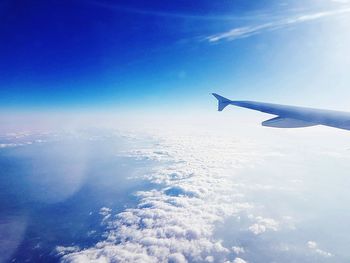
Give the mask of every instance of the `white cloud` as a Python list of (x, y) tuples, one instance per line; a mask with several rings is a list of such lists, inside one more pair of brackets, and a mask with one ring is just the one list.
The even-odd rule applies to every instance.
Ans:
[(234, 259), (233, 263), (247, 263), (247, 261), (246, 261), (241, 258), (238, 258), (238, 257)]
[(321, 256), (326, 257), (332, 257), (333, 255), (331, 253), (324, 250), (322, 250), (318, 248), (318, 244), (314, 241), (309, 241), (308, 240), (307, 245), (308, 248)]
[(31, 142), (33, 141), (26, 141), (28, 142), (20, 143), (0, 143), (0, 148), (7, 148), (16, 147), (30, 145), (34, 143), (41, 143), (45, 141), (37, 141)]
[(241, 254), (245, 252), (244, 248), (242, 247), (237, 246), (233, 246), (232, 249), (234, 253), (238, 255), (239, 254)]
[(176, 253), (169, 255), (168, 259), (168, 263), (187, 263), (187, 261), (183, 254), (179, 253)]
[(315, 249), (317, 247), (317, 243), (314, 241), (308, 241), (307, 244), (308, 248), (313, 249)]
[(258, 25), (250, 25), (241, 27), (237, 27), (225, 32), (209, 36), (206, 39), (210, 42), (216, 42), (224, 40), (232, 41), (233, 40), (245, 38), (262, 33), (262, 32), (271, 31), (287, 27), (293, 25), (328, 17), (336, 16), (350, 12), (350, 8), (345, 8), (329, 11), (319, 12), (308, 14), (298, 15), (294, 17), (286, 18), (281, 20), (265, 23)]
[(55, 248), (57, 255), (62, 256), (66, 254), (76, 252), (80, 250), (81, 249), (77, 246), (58, 246)]
[[(259, 173), (247, 174), (244, 179), (239, 173), (242, 169), (260, 162), (266, 157), (274, 159), (274, 163), (278, 163), (278, 155), (269, 143), (267, 148), (243, 141), (217, 137), (195, 136), (178, 135), (162, 137), (155, 146), (125, 153), (125, 156), (143, 160), (153, 160), (156, 166), (151, 173), (145, 174), (142, 178), (158, 185), (155, 189), (136, 192), (138, 202), (135, 207), (126, 209), (112, 218), (112, 209), (105, 207), (100, 208), (99, 214), (103, 217), (102, 224), (106, 225), (106, 239), (87, 249), (81, 250), (77, 247), (57, 247), (56, 250), (64, 262), (155, 262), (172, 260), (172, 262), (224, 262), (229, 259), (235, 258), (233, 262), (240, 263), (247, 262), (240, 257), (251, 259), (248, 256), (255, 251), (245, 243), (245, 248), (231, 245), (236, 244), (243, 244), (238, 241), (227, 245), (215, 235), (215, 226), (233, 217), (239, 225), (237, 232), (249, 229), (253, 234), (262, 235), (269, 231), (278, 231), (283, 228), (291, 229), (293, 225), (293, 218), (289, 216), (280, 216), (275, 219), (258, 199), (246, 198), (249, 192), (272, 192), (276, 194), (276, 190), (282, 189), (285, 194), (294, 194), (293, 188), (299, 188), (297, 184), (288, 190), (276, 187), (276, 181), (268, 181), (269, 176), (263, 176)], [(320, 249), (315, 241), (309, 241), (306, 246), (311, 252), (324, 257), (332, 257), (331, 253)], [(239, 221), (240, 216), (249, 218), (245, 222)], [(294, 176), (285, 171), (283, 177)], [(279, 215), (277, 206), (272, 215)], [(305, 242), (299, 244), (305, 249)], [(252, 237), (257, 240), (261, 237)], [(336, 154), (332, 157), (339, 158)]]
[(13, 143), (1, 143), (0, 146), (0, 148), (4, 148), (13, 147), (19, 146), (17, 144)]
[(112, 211), (112, 209), (106, 207), (102, 207), (100, 210), (99, 214), (103, 216), (105, 216), (109, 215)]
[[(257, 239), (269, 231), (278, 231), (282, 229), (292, 230), (293, 218), (274, 210), (272, 214), (279, 215), (276, 219), (260, 204), (249, 198), (249, 192), (254, 194), (275, 192), (279, 189), (277, 182), (265, 180), (269, 177), (252, 174), (248, 176), (241, 176), (239, 172), (248, 167), (252, 167), (266, 158), (287, 158), (282, 155), (277, 157), (275, 148), (260, 146), (253, 143), (235, 139), (215, 136), (206, 136), (174, 134), (160, 137), (155, 144), (145, 148), (122, 153), (123, 155), (140, 160), (151, 160), (155, 165), (149, 173), (143, 175), (142, 179), (157, 185), (156, 189), (140, 191), (135, 194), (139, 203), (113, 216), (109, 208), (101, 208), (100, 215), (109, 217), (101, 222), (106, 226), (106, 239), (87, 249), (65, 254), (62, 258), (62, 262), (98, 261), (129, 262), (166, 262), (170, 260), (174, 262), (224, 262), (228, 260), (239, 263), (246, 262), (241, 257), (249, 257), (254, 251), (248, 247), (239, 247), (240, 242), (228, 243), (222, 241), (215, 232), (217, 225), (222, 226), (224, 222), (231, 221), (238, 225), (236, 233), (244, 233), (248, 230), (259, 237), (250, 237)], [(281, 191), (290, 194), (294, 194), (291, 184), (291, 191)], [(231, 241), (239, 236), (229, 236)], [(227, 235), (232, 234), (227, 230)]]
[[(225, 261), (232, 251), (224, 246), (221, 240), (214, 238), (213, 233), (216, 224), (222, 222), (230, 216), (237, 216), (254, 208), (250, 203), (242, 202), (242, 194), (236, 190), (231, 173), (227, 173), (227, 169), (233, 170), (244, 163), (253, 162), (256, 156), (248, 151), (241, 154), (243, 143), (236, 141), (227, 144), (227, 140), (218, 138), (203, 138), (191, 136), (176, 136), (162, 138), (156, 149), (141, 149), (125, 154), (134, 158), (158, 161), (158, 165), (153, 170), (152, 174), (147, 174), (143, 178), (159, 185), (161, 188), (148, 191), (140, 191), (136, 193), (139, 201), (137, 207), (127, 209), (113, 217), (103, 221), (107, 226), (107, 237), (105, 241), (99, 242), (95, 247), (65, 255), (62, 259), (63, 262), (74, 262), (88, 259), (93, 261), (108, 259), (119, 262), (162, 262), (166, 261), (177, 262), (212, 262)], [(268, 219), (256, 218), (251, 219), (269, 227)], [(100, 212), (104, 217), (109, 216), (111, 211), (107, 208), (102, 208)], [(220, 150), (220, 154), (214, 149), (213, 144)], [(232, 162), (232, 156), (236, 156), (237, 160)], [(210, 146), (213, 151), (206, 151)]]
[(264, 218), (260, 216), (259, 216), (254, 219), (257, 221), (257, 222), (250, 226), (249, 229), (250, 231), (256, 235), (262, 234), (268, 230), (277, 231), (278, 229), (279, 223), (275, 220), (271, 218)]
[(104, 223), (112, 216), (111, 211), (112, 213), (112, 209), (106, 207), (102, 207), (99, 212), (100, 215), (103, 216), (102, 223)]

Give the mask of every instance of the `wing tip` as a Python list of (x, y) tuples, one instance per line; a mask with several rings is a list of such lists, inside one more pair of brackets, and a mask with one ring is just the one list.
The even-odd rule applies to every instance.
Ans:
[(226, 106), (228, 106), (231, 102), (232, 101), (216, 93), (212, 93), (212, 94), (218, 101), (218, 111), (222, 111)]

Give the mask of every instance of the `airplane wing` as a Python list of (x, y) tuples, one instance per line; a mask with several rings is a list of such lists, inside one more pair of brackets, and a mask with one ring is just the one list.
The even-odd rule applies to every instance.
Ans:
[(230, 100), (215, 93), (211, 94), (218, 100), (218, 111), (222, 111), (226, 106), (231, 105), (247, 108), (274, 115), (277, 117), (262, 122), (262, 126), (282, 128), (292, 128), (305, 127), (319, 125), (323, 125), (348, 130), (350, 130), (350, 113), (346, 112), (309, 108), (276, 104), (250, 101), (236, 101)]

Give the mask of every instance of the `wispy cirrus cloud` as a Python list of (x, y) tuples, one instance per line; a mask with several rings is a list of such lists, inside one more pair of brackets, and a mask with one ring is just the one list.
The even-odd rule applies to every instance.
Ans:
[(255, 14), (254, 16), (250, 15), (243, 16), (241, 15), (217, 15), (197, 14), (177, 12), (171, 12), (156, 10), (140, 8), (134, 8), (116, 4), (117, 3), (111, 3), (100, 1), (91, 0), (87, 3), (100, 7), (117, 11), (136, 15), (156, 17), (162, 18), (173, 19), (184, 19), (204, 21), (220, 21), (243, 20), (247, 20), (256, 19), (257, 15)]
[(285, 18), (280, 20), (269, 22), (264, 23), (256, 25), (251, 25), (239, 27), (234, 28), (228, 31), (208, 36), (206, 40), (210, 42), (217, 42), (221, 41), (226, 40), (230, 41), (249, 37), (255, 35), (265, 32), (285, 28), (294, 25), (329, 17), (350, 13), (350, 6), (345, 8), (329, 11), (318, 12), (312, 13), (299, 15), (292, 17)]

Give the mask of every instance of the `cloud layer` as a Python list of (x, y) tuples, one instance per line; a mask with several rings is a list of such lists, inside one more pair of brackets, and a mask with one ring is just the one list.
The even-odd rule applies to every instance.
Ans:
[[(243, 212), (247, 212), (252, 208), (252, 204), (242, 201), (242, 195), (237, 191), (231, 178), (233, 174), (225, 169), (237, 169), (248, 163), (252, 164), (255, 157), (245, 153), (240, 154), (241, 142), (235, 141), (229, 144), (224, 140), (209, 138), (177, 137), (164, 137), (156, 149), (142, 149), (126, 154), (130, 157), (157, 161), (158, 165), (151, 174), (144, 175), (145, 179), (161, 187), (148, 191), (141, 191), (135, 194), (139, 200), (137, 207), (127, 209), (123, 212), (118, 214), (111, 220), (107, 220), (110, 216), (110, 210), (103, 208), (100, 213), (105, 217), (104, 221), (107, 225), (108, 233), (106, 240), (99, 243), (94, 247), (83, 251), (68, 254), (62, 258), (62, 262), (84, 262), (85, 260), (103, 262), (115, 261), (123, 262), (222, 262), (231, 259), (235, 262), (243, 262), (244, 248), (226, 248), (222, 242), (213, 235), (216, 224), (222, 222), (230, 216), (237, 216)], [(252, 216), (255, 225), (246, 230), (259, 234), (266, 231), (275, 230), (275, 220)], [(240, 253), (240, 258), (235, 259), (234, 255)], [(207, 151), (208, 146), (212, 151)], [(255, 226), (259, 229), (254, 231)]]
[[(99, 214), (104, 218), (100, 221), (106, 228), (105, 238), (94, 246), (84, 249), (58, 247), (62, 262), (233, 262), (237, 263), (254, 262), (261, 256), (271, 260), (291, 258), (305, 262), (326, 262), (335, 258), (333, 251), (329, 252), (327, 247), (320, 249), (316, 241), (303, 241), (297, 227), (297, 220), (286, 210), (286, 201), (290, 207), (294, 204), (289, 198), (299, 201), (305, 202), (301, 194), (303, 183), (297, 173), (297, 166), (293, 162), (289, 172), (281, 166), (276, 171), (284, 171), (275, 177), (256, 170), (249, 176), (244, 176), (245, 171), (266, 163), (276, 164), (279, 159), (298, 161), (296, 155), (301, 155), (300, 151), (293, 151), (287, 144), (281, 152), (278, 145), (271, 147), (270, 143), (265, 148), (264, 143), (257, 144), (247, 140), (235, 139), (231, 136), (225, 137), (199, 134), (183, 135), (159, 134), (151, 140), (155, 142), (147, 147), (121, 153), (122, 156), (155, 163), (151, 172), (145, 174), (140, 178), (155, 185), (153, 189), (136, 192), (137, 203), (117, 214), (107, 207), (102, 207)], [(295, 241), (286, 237), (300, 235)], [(219, 229), (223, 229), (224, 233), (218, 234)]]

